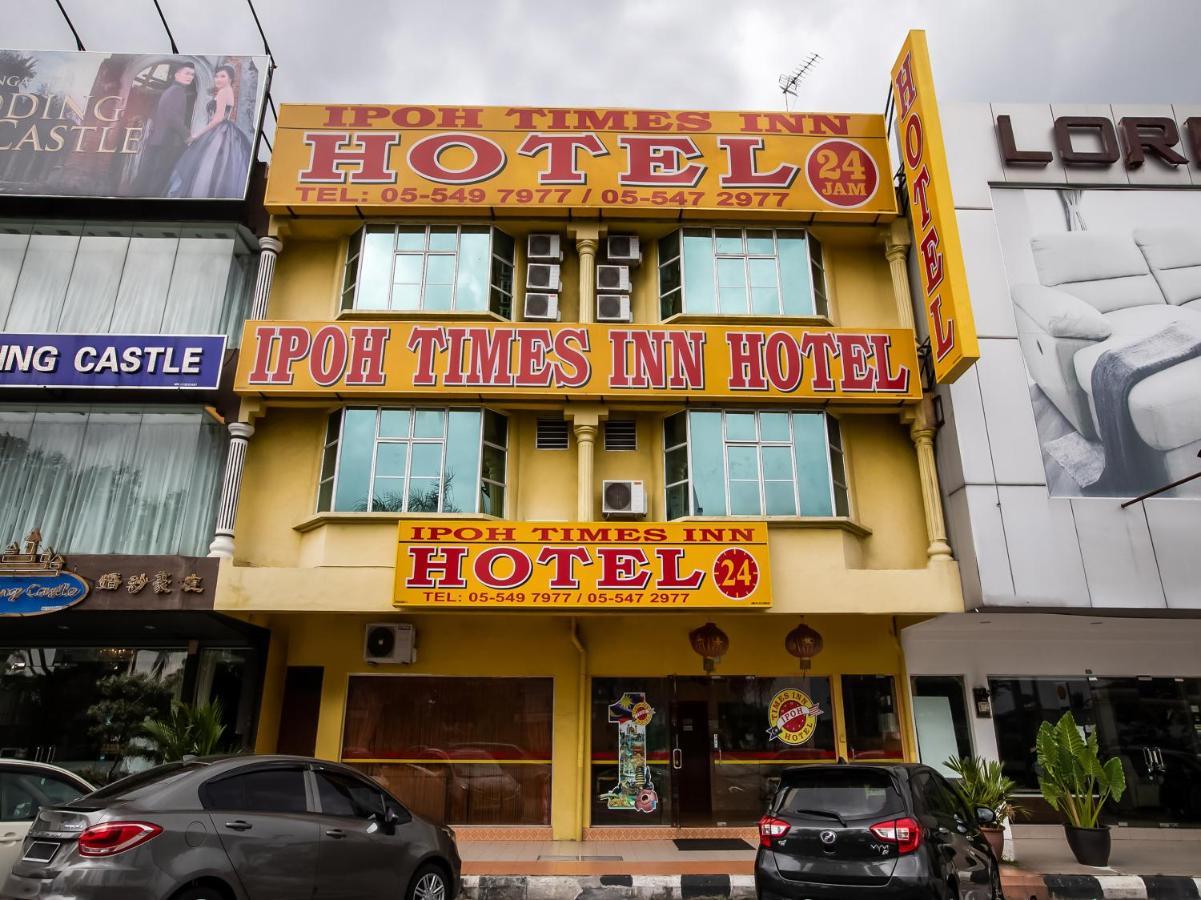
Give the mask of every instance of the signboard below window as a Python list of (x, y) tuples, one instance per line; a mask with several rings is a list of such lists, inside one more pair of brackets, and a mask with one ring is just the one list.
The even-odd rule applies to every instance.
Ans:
[(398, 606), (543, 609), (583, 608), (588, 609), (672, 609), (718, 607), (767, 607), (772, 603), (767, 526), (762, 522), (664, 524), (618, 523), (543, 523), (457, 522), (434, 519), (402, 521), (399, 526), (394, 604)]
[(0, 387), (27, 387), (214, 390), (219, 386), (225, 343), (223, 335), (162, 335), (30, 334), (8, 333), (0, 336)]

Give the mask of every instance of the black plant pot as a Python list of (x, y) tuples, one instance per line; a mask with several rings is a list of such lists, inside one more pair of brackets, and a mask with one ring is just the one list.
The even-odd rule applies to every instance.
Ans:
[(1064, 827), (1067, 841), (1077, 861), (1083, 865), (1095, 867), (1108, 867), (1111, 850), (1111, 838), (1108, 826), (1092, 828), (1078, 828), (1066, 823)]

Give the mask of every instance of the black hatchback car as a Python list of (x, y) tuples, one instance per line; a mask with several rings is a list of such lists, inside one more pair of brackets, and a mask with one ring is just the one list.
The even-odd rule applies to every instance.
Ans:
[(25, 839), (20, 857), (0, 892), (3, 898), (98, 900), (356, 900), (454, 900), (460, 885), (460, 861), (452, 831), (414, 816), (381, 787), (351, 768), (315, 759), (276, 756), (195, 759), (163, 765), (129, 777), (66, 804), (43, 807)]
[(786, 770), (768, 813), (759, 821), (760, 843), (754, 872), (759, 900), (875, 898), (889, 900), (1002, 900), (998, 863), (978, 825), (992, 823), (992, 810), (968, 811), (949, 783), (935, 771), (922, 765), (837, 765), (803, 766)]

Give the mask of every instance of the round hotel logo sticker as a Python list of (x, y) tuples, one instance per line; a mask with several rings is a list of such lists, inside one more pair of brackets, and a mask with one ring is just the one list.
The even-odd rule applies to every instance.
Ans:
[(817, 195), (830, 205), (846, 209), (854, 209), (867, 203), (876, 195), (880, 180), (876, 165), (870, 153), (859, 144), (845, 139), (832, 139), (823, 141), (812, 148), (807, 158), (805, 169), (809, 184)]
[(768, 740), (777, 739), (787, 744), (798, 746), (807, 742), (812, 738), (817, 726), (817, 719), (822, 713), (821, 707), (802, 691), (794, 689), (785, 689), (778, 692), (773, 698), (769, 708), (769, 719)]
[(751, 596), (757, 588), (760, 580), (760, 570), (755, 558), (747, 551), (739, 547), (733, 547), (723, 550), (714, 561), (712, 572), (714, 583), (722, 595), (731, 600), (744, 600)]

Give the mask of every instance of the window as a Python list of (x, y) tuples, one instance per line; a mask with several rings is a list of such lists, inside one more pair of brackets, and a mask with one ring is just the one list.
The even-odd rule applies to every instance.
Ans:
[(632, 419), (611, 419), (604, 422), (604, 450), (609, 451), (633, 451), (637, 449), (637, 436), (636, 421)]
[(688, 515), (721, 516), (847, 516), (850, 510), (837, 420), (820, 412), (780, 411), (709, 411), (680, 412), (664, 420), (666, 506), (668, 520)]
[(350, 676), (344, 724), (342, 761), (377, 781), (415, 813), (438, 823), (464, 824), (547, 825), (550, 821), (552, 729), (554, 718), (552, 678), (400, 676)]
[(849, 758), (853, 760), (883, 760), (902, 759), (904, 755), (897, 712), (893, 677), (888, 675), (843, 675), (842, 680), (842, 698)]
[(920, 761), (949, 777), (955, 777), (951, 770), (944, 768), (943, 763), (950, 758), (963, 759), (972, 757), (971, 731), (962, 679), (955, 676), (913, 676), (911, 680), (913, 705)]
[(23, 771), (0, 771), (0, 822), (33, 821), (42, 806), (66, 803), (79, 797), (85, 793), (81, 788), (54, 775)]
[(67, 554), (205, 555), (211, 539), (226, 452), (227, 431), (200, 409), (163, 407), (0, 406), (0, 495), (6, 499), (0, 511), (0, 532), (21, 536), (38, 526), (48, 544)]
[(315, 773), (322, 813), (326, 815), (364, 819), (384, 815), (383, 794), (358, 779), (336, 772), (320, 770)]
[(207, 782), (200, 789), (201, 800), (206, 809), (215, 810), (278, 813), (306, 813), (306, 793), (303, 770), (299, 768), (271, 768), (244, 772)]
[(442, 311), (492, 311), (505, 318), (511, 318), (514, 254), (514, 240), (499, 230), (483, 225), (392, 225), (364, 227), (351, 238), (345, 266), (341, 305), (343, 310)]
[(775, 811), (791, 815), (803, 814), (807, 811), (826, 811), (836, 813), (847, 819), (900, 814), (904, 811), (904, 805), (890, 775), (886, 771), (861, 768), (842, 770), (830, 769), (790, 772), (785, 778)]
[(507, 418), (488, 409), (370, 409), (350, 408), (332, 414), (327, 425), (324, 456), (318, 496), (318, 511), (355, 512), (481, 512), (497, 516), (504, 515), (507, 449)]
[(722, 228), (685, 228), (660, 239), (658, 247), (661, 318), (683, 313), (695, 314), (812, 316), (829, 314), (820, 243), (805, 231), (793, 230)]
[(7, 332), (51, 332), (173, 334), (224, 333), (234, 347), (240, 338), (252, 291), (258, 258), (247, 232), (237, 226), (107, 222), (89, 223), (0, 221), (0, 323)]

